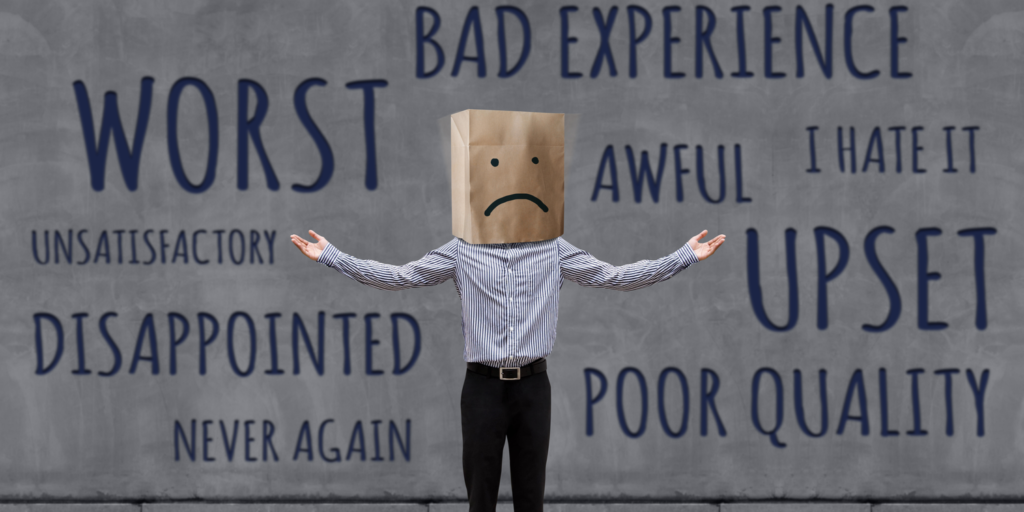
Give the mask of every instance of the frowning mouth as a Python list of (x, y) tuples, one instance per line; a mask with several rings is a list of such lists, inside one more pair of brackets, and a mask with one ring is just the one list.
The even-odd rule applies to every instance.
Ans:
[(511, 194), (500, 198), (491, 203), (489, 207), (484, 211), (485, 216), (489, 216), (495, 208), (504, 203), (510, 201), (521, 199), (529, 200), (536, 204), (543, 212), (548, 212), (548, 208), (540, 199), (530, 194), (518, 193), (516, 194)]

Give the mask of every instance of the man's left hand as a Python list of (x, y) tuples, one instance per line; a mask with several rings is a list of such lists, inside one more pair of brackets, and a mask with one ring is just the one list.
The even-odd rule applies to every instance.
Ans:
[(724, 234), (720, 234), (709, 241), (704, 243), (700, 242), (699, 240), (707, 235), (709, 231), (705, 230), (699, 234), (691, 238), (688, 242), (689, 247), (691, 248), (699, 260), (704, 260), (713, 254), (724, 242), (726, 237)]

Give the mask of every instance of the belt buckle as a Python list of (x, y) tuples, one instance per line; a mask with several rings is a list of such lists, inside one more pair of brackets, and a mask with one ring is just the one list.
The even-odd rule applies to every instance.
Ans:
[[(499, 380), (520, 380), (521, 371), (519, 367), (499, 367)], [(516, 371), (514, 379), (513, 377), (505, 378), (505, 370), (514, 370)]]

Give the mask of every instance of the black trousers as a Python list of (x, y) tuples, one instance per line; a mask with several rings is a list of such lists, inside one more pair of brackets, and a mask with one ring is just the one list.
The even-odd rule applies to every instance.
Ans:
[(542, 512), (550, 429), (551, 408), (550, 385), (546, 372), (525, 377), (517, 381), (506, 381), (467, 371), (461, 396), (461, 416), (463, 443), (463, 468), (471, 512), (495, 512), (501, 472), (504, 442), (508, 438), (513, 502), (515, 512)]

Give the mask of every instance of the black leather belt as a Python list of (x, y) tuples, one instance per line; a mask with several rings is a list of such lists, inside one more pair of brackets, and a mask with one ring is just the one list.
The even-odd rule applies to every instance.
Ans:
[(491, 377), (495, 377), (504, 380), (519, 380), (524, 377), (545, 372), (547, 367), (546, 359), (542, 358), (522, 367), (505, 367), (497, 368), (478, 363), (470, 362), (466, 364), (469, 371)]

